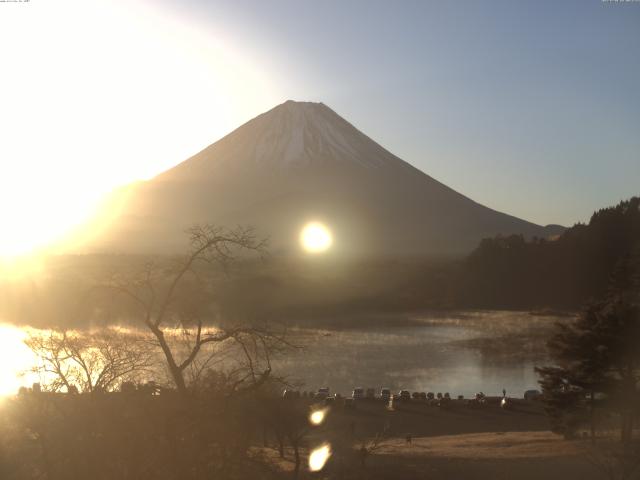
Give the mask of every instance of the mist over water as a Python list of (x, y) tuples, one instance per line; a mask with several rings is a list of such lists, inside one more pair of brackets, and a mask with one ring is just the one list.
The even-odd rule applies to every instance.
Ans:
[[(359, 318), (357, 326), (339, 328), (335, 322), (331, 328), (295, 328), (290, 331), (291, 341), (302, 348), (278, 358), (273, 363), (274, 373), (303, 390), (314, 391), (323, 386), (329, 386), (332, 392), (349, 395), (354, 387), (375, 388), (378, 392), (383, 387), (399, 390), (446, 392), (467, 397), (481, 391), (489, 395), (501, 394), (503, 387), (511, 396), (520, 397), (526, 389), (537, 388), (537, 378), (533, 369), (548, 360), (544, 343), (553, 324), (564, 319), (557, 317), (535, 317), (526, 312), (482, 311), (441, 313), (407, 318), (387, 318), (381, 325), (379, 316)], [(5, 363), (1, 394), (14, 394), (20, 386), (30, 386), (33, 381), (47, 381), (28, 371), (37, 365), (37, 359), (23, 343), (29, 330), (5, 324), (3, 328), (3, 350), (11, 353), (15, 361)]]
[(534, 367), (549, 359), (544, 345), (547, 333), (554, 323), (563, 319), (556, 317), (534, 317), (527, 312), (489, 312), (471, 311), (416, 317), (414, 326), (373, 326), (344, 330), (331, 329), (298, 331), (305, 349), (276, 363), (276, 372), (288, 375), (288, 380), (303, 382), (302, 390), (315, 390), (322, 386), (329, 386), (334, 393), (350, 394), (353, 387), (374, 388), (378, 391), (383, 387), (399, 390), (447, 392), (469, 396), (481, 391), (490, 395), (501, 394), (504, 387), (511, 396), (521, 396), (526, 389), (538, 388)]

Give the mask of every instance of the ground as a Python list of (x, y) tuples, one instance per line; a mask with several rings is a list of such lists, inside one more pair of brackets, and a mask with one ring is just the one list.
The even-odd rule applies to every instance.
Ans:
[[(302, 473), (301, 476), (324, 478), (457, 479), (574, 479), (587, 480), (605, 478), (594, 464), (589, 440), (568, 441), (549, 431), (548, 421), (540, 404), (533, 402), (515, 401), (512, 410), (504, 410), (499, 407), (497, 399), (491, 399), (489, 404), (475, 407), (454, 400), (450, 409), (427, 405), (421, 402), (412, 402), (398, 405), (392, 410), (387, 409), (383, 403), (362, 401), (352, 410), (338, 406), (330, 407), (325, 424), (312, 430), (307, 439), (309, 449), (304, 451), (305, 471), (309, 450), (325, 443), (330, 444), (334, 453), (321, 474)], [(275, 467), (283, 471), (293, 471), (292, 451), (287, 450), (284, 460), (279, 459), (276, 449), (267, 448), (259, 450)], [(363, 467), (360, 458), (360, 446), (386, 429), (387, 433), (380, 446), (368, 456)]]

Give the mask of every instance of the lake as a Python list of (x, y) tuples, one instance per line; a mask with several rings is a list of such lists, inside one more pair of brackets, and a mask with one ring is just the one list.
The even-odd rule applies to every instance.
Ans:
[[(504, 387), (511, 396), (521, 396), (525, 390), (538, 387), (534, 366), (549, 362), (545, 344), (556, 322), (568, 321), (566, 317), (535, 316), (525, 312), (483, 311), (459, 311), (457, 312), (388, 316), (360, 316), (357, 322), (346, 320), (343, 324), (335, 320), (325, 328), (295, 328), (291, 330), (292, 338), (301, 349), (273, 362), (274, 374), (285, 376), (302, 390), (315, 390), (322, 386), (329, 386), (332, 392), (350, 394), (354, 387), (390, 388), (394, 390), (429, 391), (469, 396), (481, 391), (488, 395), (500, 395)], [(29, 386), (40, 378), (26, 372), (35, 365), (35, 358), (22, 342), (27, 331), (5, 324), (0, 326), (0, 395), (15, 393), (21, 385)]]
[(538, 388), (534, 367), (549, 362), (545, 344), (557, 321), (567, 321), (566, 317), (534, 316), (526, 312), (482, 311), (469, 311), (404, 317), (398, 322), (401, 326), (389, 326), (389, 321), (383, 326), (362, 327), (346, 329), (301, 329), (295, 332), (304, 349), (276, 363), (276, 371), (288, 375), (289, 380), (303, 382), (302, 390), (315, 390), (322, 386), (329, 386), (332, 392), (350, 394), (354, 387), (375, 388), (387, 387), (393, 390), (430, 391), (469, 396), (481, 391), (488, 395), (500, 395), (504, 387), (511, 396), (521, 396), (526, 389)]

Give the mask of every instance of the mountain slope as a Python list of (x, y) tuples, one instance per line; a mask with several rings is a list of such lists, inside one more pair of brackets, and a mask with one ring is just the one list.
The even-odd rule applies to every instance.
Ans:
[(175, 251), (184, 247), (184, 229), (197, 221), (233, 226), (239, 224), (254, 224), (260, 234), (271, 237), (271, 252), (299, 253), (298, 236), (301, 227), (310, 220), (322, 220), (332, 229), (335, 239), (334, 255), (361, 256), (389, 256), (458, 254), (470, 251), (481, 238), (498, 234), (519, 233), (544, 237), (557, 232), (484, 207), (435, 180), (387, 151), (323, 104), (288, 101), (246, 123), (225, 137), (179, 165), (136, 187), (129, 197), (122, 214), (99, 240), (97, 248), (121, 251)]

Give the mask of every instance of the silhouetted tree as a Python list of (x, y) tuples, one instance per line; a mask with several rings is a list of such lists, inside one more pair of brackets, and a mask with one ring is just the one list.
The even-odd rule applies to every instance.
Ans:
[(309, 421), (310, 407), (307, 402), (301, 402), (300, 399), (284, 399), (278, 396), (271, 395), (262, 399), (260, 407), (263, 420), (268, 428), (274, 435), (278, 443), (279, 456), (284, 457), (284, 445), (286, 440), (293, 449), (294, 463), (294, 478), (298, 477), (301, 464), (301, 457), (300, 452), (308, 435), (313, 428)]
[(210, 307), (213, 294), (213, 283), (206, 267), (219, 266), (226, 268), (243, 251), (264, 252), (266, 242), (257, 238), (252, 229), (238, 228), (231, 230), (209, 225), (192, 227), (189, 231), (191, 247), (190, 253), (178, 260), (170, 267), (151, 263), (132, 277), (115, 276), (106, 286), (109, 290), (130, 299), (134, 305), (134, 320), (152, 334), (161, 350), (170, 376), (179, 393), (185, 395), (188, 391), (190, 373), (192, 380), (199, 378), (202, 372), (208, 368), (213, 360), (220, 357), (220, 351), (212, 348), (204, 352), (206, 346), (233, 345), (239, 360), (234, 366), (232, 387), (236, 389), (247, 383), (255, 387), (267, 379), (271, 372), (271, 356), (274, 351), (288, 346), (283, 331), (274, 329), (269, 324), (231, 324), (212, 326), (216, 318)]
[(113, 328), (106, 328), (89, 332), (73, 331), (59, 332), (55, 330), (31, 333), (24, 342), (40, 360), (34, 370), (45, 378), (44, 387), (50, 391), (58, 391), (63, 387), (69, 392), (80, 390), (82, 392), (109, 391), (117, 389), (123, 381), (138, 381), (144, 374), (149, 373), (154, 364), (153, 351), (142, 335)]
[(608, 280), (620, 260), (630, 255), (640, 243), (640, 197), (633, 197), (615, 206), (599, 210), (593, 214), (588, 224), (575, 224), (556, 239), (534, 239), (527, 241), (520, 235), (484, 239), (469, 256), (453, 279), (457, 303), (475, 307), (535, 308), (552, 306), (572, 309), (604, 296), (608, 287)]
[[(639, 391), (640, 379), (640, 303), (638, 284), (637, 256), (631, 256), (624, 259), (616, 269), (609, 291), (604, 300), (589, 305), (575, 322), (558, 325), (558, 331), (548, 344), (557, 366), (537, 368), (549, 413), (555, 428), (569, 435), (586, 411), (590, 411), (592, 437), (594, 433), (594, 410), (599, 404), (618, 413), (621, 420), (621, 439), (627, 443), (631, 438), (634, 413), (640, 399)], [(607, 397), (598, 401), (598, 395)]]

